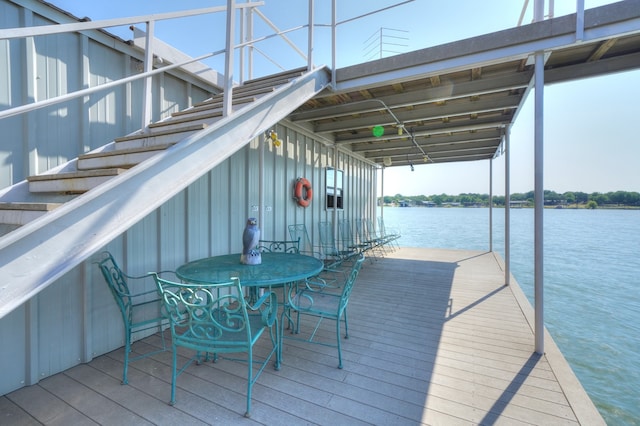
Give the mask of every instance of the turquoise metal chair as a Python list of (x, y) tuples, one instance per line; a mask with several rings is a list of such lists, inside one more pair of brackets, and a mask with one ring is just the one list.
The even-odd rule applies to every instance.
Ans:
[(339, 248), (334, 235), (333, 224), (331, 221), (318, 222), (319, 232), (320, 246), (322, 250), (322, 254), (328, 259), (332, 259), (327, 266), (330, 268), (335, 268), (340, 266), (343, 262), (351, 260), (360, 253), (359, 251), (352, 248)]
[[(315, 257), (324, 261), (325, 261), (325, 267), (319, 276), (315, 284), (328, 286), (329, 287), (336, 287), (336, 283), (339, 278), (337, 275), (344, 277), (345, 271), (336, 264), (332, 256), (328, 262), (325, 256), (318, 250), (315, 250), (312, 244), (305, 224), (294, 224), (288, 226), (289, 233), (292, 239), (299, 241), (299, 253)], [(314, 282), (314, 279), (309, 280)]]
[[(284, 316), (291, 320), (294, 311), (296, 315), (296, 326), (292, 333), (300, 334), (300, 316), (311, 316), (317, 318), (315, 327), (307, 338), (286, 337), (289, 339), (304, 340), (302, 341), (338, 348), (338, 368), (343, 369), (341, 349), (341, 323), (344, 322), (345, 338), (348, 338), (348, 331), (347, 308), (354, 284), (364, 261), (365, 256), (361, 253), (353, 264), (341, 292), (329, 291), (322, 287), (316, 287), (308, 283), (300, 283), (288, 287), (285, 297), (285, 307), (282, 313), (283, 318), (281, 322), (284, 328)], [(336, 324), (336, 344), (314, 339), (323, 319), (333, 320)], [(279, 335), (284, 338), (284, 329)]]
[(313, 245), (310, 238), (305, 224), (295, 224), (291, 225), (288, 225), (288, 229), (291, 239), (299, 241), (299, 251), (300, 253), (318, 258), (322, 258), (322, 255), (319, 250), (320, 249), (316, 250)]
[[(245, 362), (248, 366), (247, 377), (247, 399), (245, 417), (250, 417), (252, 388), (267, 364), (275, 354), (275, 370), (280, 368), (278, 325), (277, 314), (278, 307), (275, 292), (266, 292), (252, 306), (245, 300), (240, 280), (234, 277), (228, 282), (207, 285), (178, 283), (162, 279), (156, 274), (152, 274), (155, 279), (170, 321), (172, 341), (172, 379), (170, 404), (174, 405), (176, 400), (175, 395), (177, 377), (194, 361), (200, 363), (202, 357), (208, 358), (211, 353), (216, 362), (219, 354), (236, 353), (246, 353), (246, 357), (229, 359)], [(252, 350), (266, 330), (272, 346), (266, 355), (257, 357)], [(192, 349), (195, 353), (178, 371), (177, 347)]]
[(118, 306), (123, 320), (125, 345), (124, 354), (124, 362), (122, 384), (128, 384), (128, 367), (130, 362), (167, 350), (163, 333), (159, 333), (162, 339), (162, 349), (150, 351), (135, 357), (130, 357), (133, 334), (150, 330), (162, 331), (163, 327), (168, 325), (168, 321), (162, 311), (162, 304), (152, 279), (149, 275), (139, 276), (128, 275), (121, 270), (111, 253), (103, 252), (105, 258), (97, 263), (99, 268)]
[(379, 235), (386, 240), (389, 245), (393, 248), (399, 248), (399, 245), (397, 241), (401, 237), (401, 233), (396, 231), (386, 229), (383, 217), (378, 217)]
[(339, 240), (343, 251), (347, 251), (362, 252), (369, 250), (371, 247), (369, 243), (365, 241), (358, 241), (352, 229), (351, 225), (351, 221), (348, 219), (341, 219), (338, 223), (338, 230)]
[(261, 252), (290, 253), (300, 253), (299, 247), (300, 243), (299, 239), (295, 239), (293, 240), (260, 240), (256, 249)]
[(386, 240), (376, 234), (375, 230), (370, 219), (356, 219), (356, 232), (359, 241), (364, 242), (372, 252), (382, 257), (386, 254), (385, 249)]

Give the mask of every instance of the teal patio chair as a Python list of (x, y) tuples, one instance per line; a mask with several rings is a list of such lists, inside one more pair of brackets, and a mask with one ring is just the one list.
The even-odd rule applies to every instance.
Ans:
[(292, 239), (299, 241), (299, 253), (315, 257), (324, 261), (325, 261), (325, 266), (319, 277), (320, 281), (315, 283), (321, 285), (323, 282), (325, 286), (330, 287), (335, 286), (338, 279), (335, 274), (338, 274), (344, 278), (345, 271), (334, 264), (333, 258), (328, 261), (321, 251), (314, 249), (305, 224), (294, 224), (288, 226), (289, 233)]
[(255, 248), (261, 252), (288, 253), (298, 253), (301, 251), (299, 249), (300, 243), (299, 239), (294, 239), (292, 240), (259, 240), (258, 244), (259, 245)]
[[(153, 274), (170, 322), (172, 341), (172, 375), (170, 404), (175, 405), (176, 378), (195, 360), (199, 364), (203, 356), (207, 359), (211, 353), (215, 362), (219, 354), (246, 353), (244, 358), (230, 358), (231, 360), (246, 362), (248, 367), (247, 376), (247, 397), (245, 417), (250, 417), (252, 388), (267, 364), (275, 354), (275, 369), (280, 369), (279, 346), (280, 342), (277, 315), (278, 306), (275, 292), (266, 292), (252, 306), (244, 299), (242, 286), (238, 278), (233, 278), (228, 282), (207, 285), (178, 283), (161, 279), (157, 274)], [(265, 332), (270, 340), (270, 347), (266, 355), (258, 357), (254, 352), (254, 346)], [(177, 350), (179, 346), (196, 352), (178, 371)]]
[(383, 217), (378, 217), (379, 232), (380, 236), (386, 240), (389, 245), (393, 248), (399, 248), (399, 244), (398, 244), (397, 240), (401, 238), (401, 233), (390, 229), (388, 230), (386, 229)]
[[(168, 321), (162, 312), (162, 304), (152, 279), (149, 275), (139, 276), (128, 275), (121, 269), (110, 252), (103, 252), (105, 258), (97, 263), (100, 270), (109, 288), (120, 311), (123, 322), (125, 343), (124, 352), (124, 360), (122, 384), (128, 384), (128, 369), (130, 361), (134, 361), (167, 350), (162, 330), (164, 326), (168, 326)], [(133, 334), (154, 329), (161, 332), (162, 348), (148, 352), (135, 357), (130, 357)]]
[(360, 241), (364, 241), (370, 246), (371, 250), (377, 253), (381, 256), (386, 255), (385, 246), (387, 243), (386, 239), (378, 235), (374, 229), (372, 221), (368, 219), (356, 219), (356, 232)]
[[(322, 287), (318, 288), (306, 283), (296, 286), (288, 286), (285, 297), (285, 307), (282, 313), (281, 323), (284, 327), (284, 319), (285, 315), (291, 322), (294, 311), (296, 316), (296, 325), (291, 333), (300, 334), (300, 316), (311, 316), (317, 318), (314, 329), (309, 334), (309, 338), (286, 337), (290, 339), (301, 340), (310, 343), (323, 345), (337, 348), (338, 354), (338, 368), (343, 369), (341, 349), (341, 323), (344, 322), (345, 338), (348, 338), (348, 329), (347, 308), (353, 287), (365, 258), (364, 254), (360, 253), (353, 265), (349, 274), (340, 292), (325, 291)], [(333, 320), (336, 324), (336, 344), (316, 339), (316, 334), (323, 319)], [(280, 337), (284, 338), (284, 330), (280, 331)]]
[(369, 242), (364, 241), (355, 239), (357, 238), (351, 226), (351, 221), (348, 219), (341, 219), (338, 223), (338, 232), (340, 245), (344, 251), (364, 252), (370, 250), (371, 246)]
[(307, 229), (305, 224), (294, 224), (292, 225), (288, 225), (288, 229), (291, 239), (299, 241), (299, 252), (306, 255), (315, 257), (322, 260), (323, 256), (320, 247), (314, 247), (309, 236)]
[(328, 267), (333, 268), (339, 267), (344, 262), (354, 259), (359, 253), (359, 251), (351, 248), (339, 248), (334, 234), (333, 223), (330, 221), (318, 222), (320, 245), (323, 255), (330, 260)]

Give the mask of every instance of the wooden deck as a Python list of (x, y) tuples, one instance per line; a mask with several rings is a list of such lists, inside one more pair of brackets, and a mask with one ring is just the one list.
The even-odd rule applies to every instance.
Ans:
[[(0, 397), (0, 425), (145, 424), (173, 425), (210, 424), (312, 424), (347, 425), (367, 424), (390, 425), (442, 424), (446, 425), (497, 424), (592, 425), (605, 424), (549, 336), (546, 340), (546, 356), (534, 354), (531, 308), (516, 283), (505, 287), (501, 260), (492, 253), (464, 251), (403, 248), (381, 260), (365, 263), (349, 304), (350, 338), (343, 341), (344, 370), (337, 369), (336, 349), (285, 340), (282, 368), (279, 372), (267, 367), (254, 388), (251, 420), (244, 418), (246, 384), (244, 365), (229, 360), (192, 366), (178, 379), (177, 404), (169, 407), (171, 355), (167, 352), (130, 364), (129, 385), (120, 385), (123, 355), (122, 348), (29, 386)], [(160, 344), (158, 334), (133, 344), (135, 352)], [(331, 337), (332, 324), (322, 324), (321, 333)]]

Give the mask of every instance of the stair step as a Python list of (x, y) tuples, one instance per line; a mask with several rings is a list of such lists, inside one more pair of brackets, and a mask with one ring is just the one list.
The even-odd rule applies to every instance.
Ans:
[(289, 80), (296, 78), (302, 75), (307, 72), (307, 66), (291, 70), (288, 70), (277, 74), (273, 74), (246, 81), (245, 81), (244, 85), (251, 85), (256, 84), (260, 82), (271, 81), (276, 81), (281, 80), (285, 78)]
[[(212, 101), (211, 98), (207, 100), (196, 104), (192, 107), (188, 109), (183, 110), (172, 113), (172, 117), (178, 117), (188, 115), (194, 115), (203, 112), (207, 112), (213, 110), (217, 108), (222, 108), (223, 104), (222, 99)], [(258, 99), (253, 96), (250, 97), (234, 98), (232, 104), (237, 105), (248, 104)]]
[(200, 114), (193, 116), (186, 115), (150, 124), (149, 128), (153, 130), (156, 129), (173, 129), (182, 127), (186, 123), (203, 122), (203, 124), (212, 123), (210, 122), (223, 116), (222, 110), (213, 110), (213, 111)]
[(122, 137), (115, 139), (116, 145), (116, 150), (149, 147), (159, 145), (164, 145), (177, 142), (185, 138), (198, 131), (205, 129), (207, 126), (204, 122), (191, 125), (186, 125), (179, 128), (167, 129), (161, 129), (148, 133), (141, 133)]
[(23, 225), (60, 206), (62, 203), (38, 203), (16, 202), (2, 202), (0, 205), (0, 224), (19, 226)]
[(105, 182), (118, 175), (127, 171), (127, 169), (117, 168), (110, 169), (88, 170), (55, 174), (46, 174), (27, 177), (30, 192), (38, 193), (43, 192), (74, 193), (83, 193)]
[(128, 169), (154, 156), (159, 152), (167, 149), (176, 143), (168, 143), (170, 144), (155, 145), (143, 147), (127, 149), (118, 149), (111, 151), (106, 151), (78, 156), (77, 167), (78, 171), (87, 170), (103, 169), (114, 168), (119, 168)]
[[(275, 86), (268, 86), (264, 87), (252, 89), (243, 93), (238, 93), (238, 89), (236, 88), (233, 89), (233, 105), (250, 102), (256, 99), (259, 95), (263, 95), (275, 91)], [(197, 103), (193, 105), (195, 108), (203, 106), (214, 105), (219, 105), (221, 108), (223, 104), (223, 97), (221, 94)]]
[[(234, 104), (239, 101), (242, 102), (243, 97), (253, 96), (268, 93), (273, 91), (280, 85), (288, 83), (291, 79), (296, 78), (302, 75), (306, 72), (306, 67), (295, 70), (247, 81), (241, 85), (233, 88)], [(194, 104), (194, 107), (214, 103), (222, 103), (223, 93), (219, 93), (204, 101)]]

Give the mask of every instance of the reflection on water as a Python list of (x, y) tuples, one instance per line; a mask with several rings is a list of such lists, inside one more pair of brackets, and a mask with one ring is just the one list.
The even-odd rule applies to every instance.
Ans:
[[(544, 246), (545, 324), (608, 424), (640, 424), (640, 359), (637, 355), (640, 341), (640, 210), (562, 210), (544, 210)], [(489, 208), (384, 208), (384, 220), (387, 228), (396, 228), (402, 232), (399, 246), (489, 250)], [(511, 209), (511, 270), (531, 303), (533, 299), (534, 213), (532, 209)], [(493, 249), (504, 257), (504, 209), (493, 209)]]

